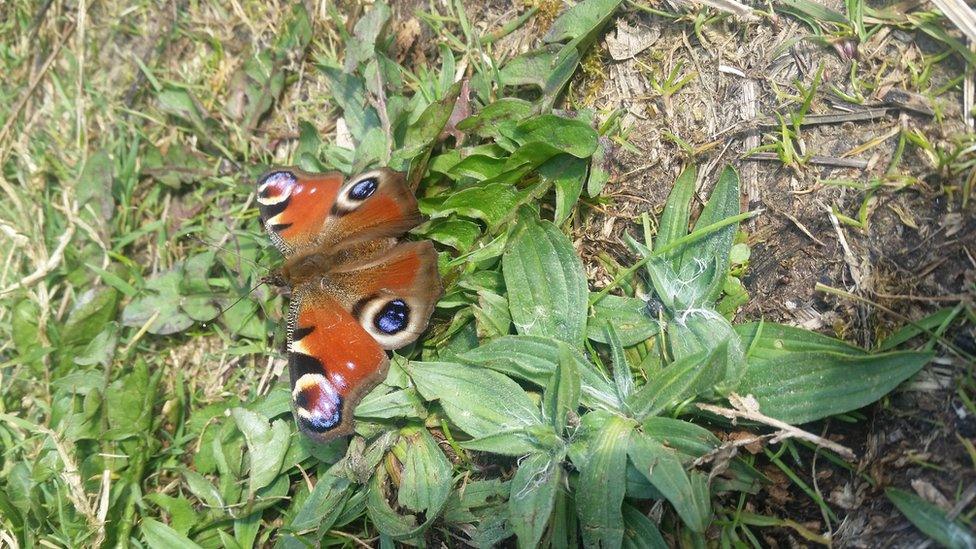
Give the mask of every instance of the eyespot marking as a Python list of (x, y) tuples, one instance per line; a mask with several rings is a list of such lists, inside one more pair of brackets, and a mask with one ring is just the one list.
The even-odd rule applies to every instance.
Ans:
[(288, 171), (276, 171), (268, 174), (260, 181), (258, 186), (257, 197), (259, 204), (266, 206), (270, 206), (278, 204), (290, 197), (297, 182), (296, 176), (292, 173)]
[(410, 311), (409, 306), (401, 299), (394, 299), (383, 306), (374, 319), (374, 326), (383, 333), (389, 335), (395, 334), (405, 329), (409, 325)]
[(349, 192), (349, 197), (354, 200), (364, 200), (372, 195), (378, 187), (378, 182), (375, 177), (371, 177), (362, 180), (352, 186)]
[(292, 394), (298, 420), (301, 425), (311, 431), (318, 433), (322, 433), (332, 428), (341, 421), (341, 409), (342, 399), (331, 382), (323, 374), (304, 374), (297, 380)]
[(332, 209), (332, 214), (340, 216), (348, 214), (360, 207), (368, 199), (376, 194), (380, 188), (382, 175), (381, 171), (372, 171), (360, 175), (355, 179), (351, 180), (345, 184), (337, 197)]

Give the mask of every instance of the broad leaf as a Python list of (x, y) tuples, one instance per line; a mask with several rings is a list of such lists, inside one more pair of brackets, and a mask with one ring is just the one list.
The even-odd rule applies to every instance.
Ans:
[(535, 453), (520, 461), (519, 466), (510, 484), (511, 491), (508, 501), (509, 518), (521, 547), (536, 547), (544, 533), (554, 506), (557, 493), (563, 480), (563, 471), (558, 458), (545, 453)]
[(185, 536), (168, 526), (151, 518), (146, 517), (142, 519), (141, 526), (141, 532), (148, 546), (155, 549), (168, 549), (174, 547), (184, 547), (190, 549), (200, 549), (200, 546)]
[(946, 512), (912, 493), (895, 488), (888, 488), (885, 493), (889, 500), (921, 531), (941, 545), (954, 549), (959, 549), (976, 547), (976, 535), (960, 523), (947, 517)]
[(737, 390), (742, 395), (752, 395), (757, 399), (762, 413), (792, 424), (800, 424), (863, 407), (882, 397), (903, 381), (920, 370), (935, 355), (927, 352), (897, 352), (858, 356), (832, 352), (815, 351), (809, 352), (781, 353), (767, 359), (751, 356)]
[(569, 239), (552, 223), (534, 218), (527, 214), (522, 216), (514, 241), (504, 255), (502, 265), (513, 321), (519, 334), (552, 337), (566, 342), (575, 347), (582, 346), (585, 332), (588, 291), (582, 264)]
[(582, 466), (576, 493), (576, 507), (580, 518), (584, 545), (588, 547), (612, 548), (621, 546), (624, 532), (623, 520), (621, 507), (626, 489), (625, 475), (622, 474), (626, 466), (628, 445), (634, 426), (633, 421), (612, 414), (604, 424), (590, 446), (590, 454), (586, 463)]
[(646, 433), (635, 432), (631, 434), (628, 454), (635, 467), (671, 504), (688, 527), (697, 532), (704, 532), (710, 518), (710, 501), (706, 490), (703, 498), (682, 465), (681, 455), (674, 450), (666, 447)]
[(443, 507), (451, 491), (452, 485), (452, 467), (427, 429), (419, 429), (416, 434), (407, 436), (408, 443), (397, 498), (400, 505), (416, 512), (434, 513)]
[[(667, 200), (660, 219), (658, 233), (655, 241), (654, 248), (659, 249), (688, 234), (691, 211), (691, 201), (693, 197), (697, 180), (697, 169), (694, 164), (684, 170), (677, 178)], [(680, 269), (679, 259), (674, 252), (665, 254), (665, 258), (674, 258), (671, 262), (672, 269)]]
[(428, 401), (439, 400), (452, 421), (471, 436), (482, 437), (508, 429), (537, 425), (542, 423), (537, 407), (519, 385), (502, 374), (482, 368), (452, 363), (410, 362), (406, 369), (421, 395)]
[(605, 330), (607, 326), (612, 325), (616, 331), (622, 345), (628, 347), (642, 343), (657, 334), (660, 330), (660, 325), (657, 319), (650, 316), (646, 300), (637, 298), (606, 295), (593, 306), (593, 314), (588, 320), (586, 336), (591, 340), (603, 343), (608, 343)]
[(623, 507), (623, 515), (625, 530), (623, 549), (665, 549), (669, 547), (654, 522), (637, 509), (625, 503)]
[[(699, 288), (707, 289), (703, 296), (703, 303), (711, 303), (718, 297), (729, 266), (729, 256), (738, 223), (725, 227), (684, 248), (684, 252), (680, 261), (682, 271), (689, 264), (704, 262), (710, 267), (714, 260), (716, 266), (713, 271), (706, 271), (707, 276), (703, 276), (695, 282)], [(700, 229), (740, 213), (739, 180), (738, 174), (733, 167), (726, 167), (722, 172), (704, 208), (695, 225), (695, 229)]]
[[(460, 355), (460, 359), (515, 377), (528, 381), (540, 387), (546, 387), (560, 360), (560, 342), (549, 338), (526, 336), (508, 336), (491, 341)], [(586, 407), (594, 408), (617, 409), (620, 403), (615, 391), (606, 376), (591, 363), (576, 349), (569, 348), (569, 352), (576, 364), (576, 369), (579, 373), (581, 384), (581, 401)]]
[(543, 396), (543, 415), (551, 424), (556, 434), (561, 435), (566, 427), (569, 415), (577, 411), (580, 400), (580, 378), (577, 363), (568, 345), (560, 343), (558, 366), (550, 378)]
[(651, 374), (646, 384), (636, 391), (628, 401), (628, 407), (639, 421), (658, 414), (676, 405), (689, 398), (711, 391), (713, 386), (724, 376), (726, 365), (726, 347), (724, 343), (707, 355), (700, 353), (685, 357)]
[(248, 448), (250, 461), (250, 490), (252, 494), (271, 483), (280, 472), (284, 457), (288, 449), (291, 432), (284, 420), (275, 420), (269, 428), (266, 418), (254, 412), (241, 408), (234, 408), (231, 414), (240, 430), (244, 435)]
[(578, 40), (598, 31), (611, 17), (622, 0), (584, 0), (562, 13), (553, 23), (543, 40), (548, 43), (559, 42), (566, 40)]

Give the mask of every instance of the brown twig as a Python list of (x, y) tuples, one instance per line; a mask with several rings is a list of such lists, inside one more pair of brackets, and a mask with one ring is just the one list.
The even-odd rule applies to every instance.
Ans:
[[(808, 158), (806, 162), (810, 164), (847, 168), (864, 169), (868, 167), (869, 163), (867, 160), (855, 159), (849, 159), (843, 158), (815, 155)], [(742, 160), (767, 161), (780, 161), (779, 155), (769, 152), (760, 152), (747, 156)]]
[(818, 446), (831, 450), (849, 461), (853, 461), (856, 457), (855, 453), (849, 448), (838, 443), (803, 430), (784, 422), (760, 413), (758, 404), (750, 394), (744, 398), (732, 392), (728, 398), (734, 409), (701, 403), (697, 404), (698, 408), (733, 420), (740, 419), (745, 419), (773, 427), (779, 430), (772, 437), (771, 442), (776, 443), (789, 438), (794, 438), (808, 441)]

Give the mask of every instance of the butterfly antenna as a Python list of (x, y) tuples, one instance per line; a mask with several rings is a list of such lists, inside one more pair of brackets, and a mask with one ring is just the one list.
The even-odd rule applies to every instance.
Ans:
[(248, 263), (255, 267), (263, 268), (260, 264), (250, 259), (243, 256), (238, 252), (208, 241), (194, 235), (187, 234), (186, 237), (197, 241), (209, 247), (223, 251), (232, 255), (243, 261)]
[(226, 311), (232, 308), (249, 296), (256, 290), (263, 285), (269, 283), (270, 279), (264, 276), (258, 284), (253, 287), (246, 293), (229, 305), (223, 308), (211, 319), (202, 323), (202, 327), (206, 327), (210, 323), (214, 322), (218, 318), (222, 316)]

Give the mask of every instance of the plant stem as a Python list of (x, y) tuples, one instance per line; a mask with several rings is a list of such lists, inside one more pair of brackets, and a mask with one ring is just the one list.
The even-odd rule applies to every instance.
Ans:
[(630, 267), (621, 272), (611, 283), (590, 299), (591, 306), (597, 303), (624, 280), (654, 258), (665, 254), (685, 245), (700, 239), (707, 235), (729, 226), (751, 218), (759, 214), (763, 210), (754, 210), (728, 217), (719, 221), (694, 231), (686, 236), (679, 238), (660, 248), (656, 249)]

